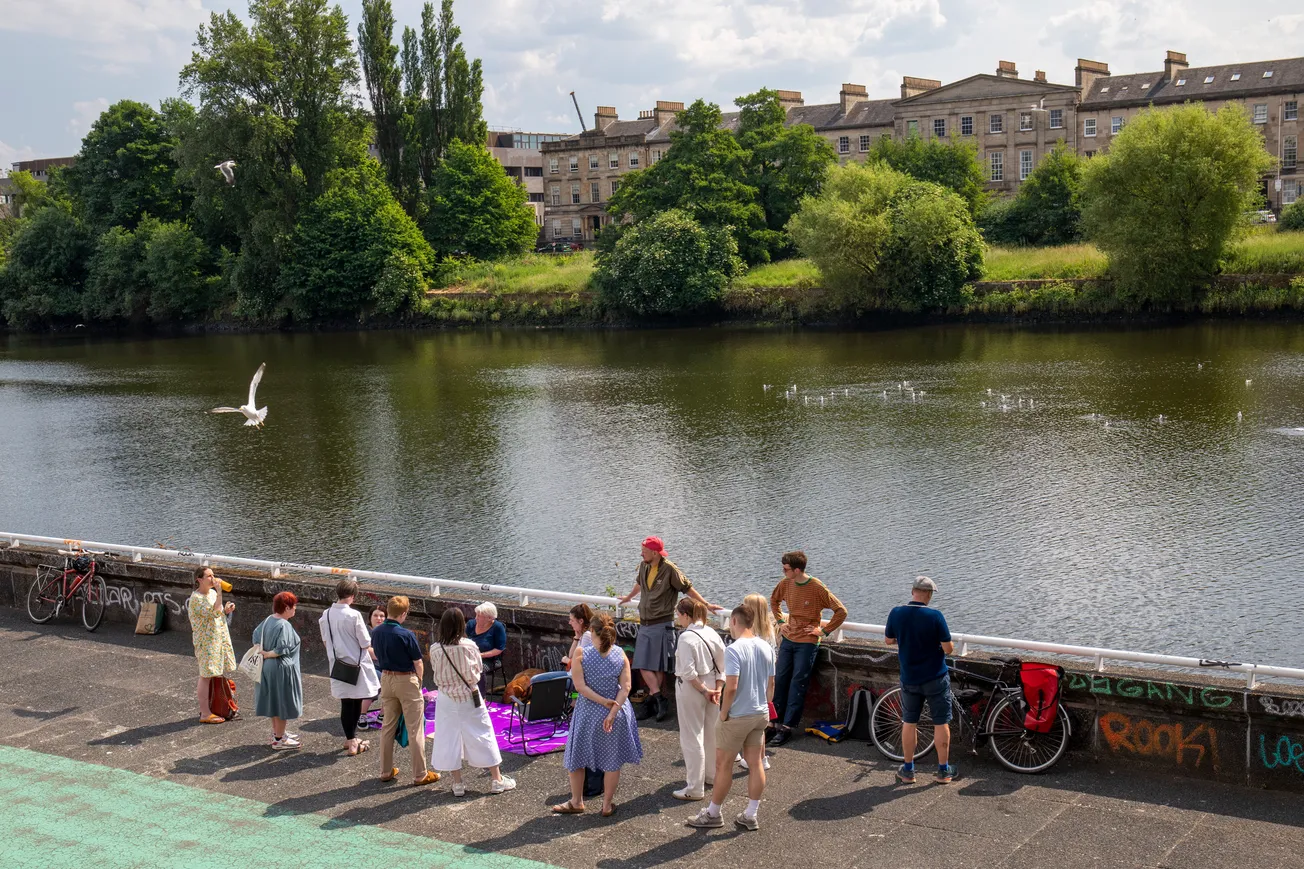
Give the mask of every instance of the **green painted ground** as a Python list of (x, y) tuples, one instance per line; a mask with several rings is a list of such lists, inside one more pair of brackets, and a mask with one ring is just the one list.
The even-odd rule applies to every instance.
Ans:
[(0, 865), (22, 869), (177, 867), (299, 866), (435, 867), (439, 869), (547, 869), (546, 864), (476, 851), (457, 845), (369, 826), (336, 827), (320, 815), (268, 815), (266, 804), (123, 771), (0, 745), (0, 811), (5, 833), (0, 839)]

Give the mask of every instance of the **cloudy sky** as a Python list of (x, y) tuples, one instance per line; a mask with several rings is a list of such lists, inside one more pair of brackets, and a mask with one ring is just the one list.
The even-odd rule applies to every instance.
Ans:
[[(801, 90), (808, 104), (835, 101), (841, 82), (865, 83), (872, 97), (896, 96), (903, 74), (949, 81), (994, 69), (999, 59), (1015, 60), (1023, 77), (1044, 68), (1052, 81), (1071, 84), (1076, 57), (1104, 60), (1117, 73), (1160, 69), (1165, 49), (1185, 51), (1193, 65), (1304, 55), (1304, 14), (1298, 0), (1266, 0), (1246, 6), (1221, 0), (751, 0), (457, 0), (456, 13), (469, 53), (485, 61), (485, 117), (492, 126), (568, 134), (580, 130), (567, 93), (574, 89), (590, 125), (595, 104), (615, 105), (622, 117), (634, 117), (657, 99), (684, 100), (705, 97), (727, 107), (733, 98), (763, 86)], [(155, 103), (176, 93), (178, 69), (188, 60), (196, 27), (213, 11), (228, 8), (231, 0), (0, 0), (0, 168), (20, 159), (72, 154), (97, 114), (117, 99), (130, 98)], [(392, 0), (400, 26), (419, 22), (420, 0)], [(354, 31), (361, 0), (342, 2)], [(243, 14), (244, 0), (232, 6)]]

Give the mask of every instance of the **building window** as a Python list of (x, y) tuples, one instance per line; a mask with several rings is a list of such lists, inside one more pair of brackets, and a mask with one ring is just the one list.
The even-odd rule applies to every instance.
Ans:
[(639, 154), (635, 151), (628, 152), (628, 165), (630, 169), (639, 168)]
[(990, 181), (995, 182), (1003, 181), (1003, 152), (999, 151), (994, 151), (989, 153), (990, 169)]
[(577, 217), (572, 219), (572, 237), (579, 238), (583, 238), (582, 224), (581, 219)]
[(1298, 200), (1301, 187), (1301, 182), (1295, 181), (1288, 181), (1283, 184), (1282, 197), (1282, 205), (1288, 205), (1293, 204)]
[(1282, 152), (1282, 168), (1286, 171), (1294, 171), (1297, 165), (1298, 143), (1297, 137), (1293, 136), (1284, 137)]
[(571, 184), (571, 204), (580, 204), (581, 200), (580, 198), (581, 194), (580, 191), (581, 189), (579, 184)]
[(962, 136), (972, 136), (974, 133), (973, 116), (962, 116), (960, 122), (960, 131)]
[(1003, 132), (1003, 114), (991, 114), (989, 117), (989, 133), (998, 134)]
[(869, 152), (870, 147), (870, 135), (861, 135), (859, 138), (859, 149), (861, 153)]
[(552, 185), (550, 189), (551, 199), (551, 204), (554, 206), (560, 206), (560, 189), (559, 185)]
[(654, 150), (650, 152), (649, 165), (657, 163), (661, 159), (662, 153), (660, 150)]
[(838, 137), (838, 152), (841, 154), (846, 154), (850, 152), (849, 137), (845, 136)]
[(1061, 129), (1064, 127), (1063, 118), (1063, 109), (1052, 109), (1049, 113), (1049, 127), (1052, 129)]
[(1288, 121), (1294, 121), (1298, 119), (1298, 101), (1288, 101), (1283, 104), (1283, 120)]
[(1210, 75), (1205, 77), (1204, 84), (1209, 84), (1213, 82), (1216, 77), (1212, 75)]
[(569, 163), (568, 167), (570, 172), (579, 172), (579, 155), (569, 156)]
[(610, 183), (610, 191), (613, 196), (616, 194), (619, 186), (619, 180), (613, 179)]
[(1084, 150), (1084, 155), (1088, 160), (1094, 157), (1096, 152), (1095, 150)]
[(907, 137), (913, 137), (917, 138), (919, 135), (919, 120), (906, 120), (906, 133)]
[(1033, 129), (1033, 120), (1031, 112), (1021, 112), (1019, 116), (1019, 131), (1029, 131)]
[(535, 167), (533, 166), (526, 166), (524, 169), (524, 177), (542, 177), (543, 173), (543, 169), (542, 166)]
[(1110, 87), (1108, 86), (1102, 86), (1100, 89), (1100, 93), (1105, 94), (1103, 93), (1107, 93), (1110, 91)]
[(1118, 116), (1111, 117), (1111, 135), (1117, 135), (1125, 127), (1125, 118)]
[(556, 219), (552, 221), (553, 238), (561, 238), (562, 228), (561, 221)]
[(933, 119), (933, 134), (935, 138), (946, 138), (946, 119)]
[(599, 169), (599, 157), (595, 154), (590, 154), (588, 158), (588, 163), (590, 171), (595, 171)]
[(1186, 85), (1187, 80), (1183, 78), (1176, 81), (1176, 86), (1180, 87)]
[(549, 170), (550, 174), (557, 174), (559, 171), (559, 163), (558, 158), (549, 158)]
[(1241, 77), (1241, 73), (1235, 73), (1230, 76), (1230, 81), (1239, 81)]
[(531, 203), (544, 203), (544, 194), (531, 192), (527, 194), (528, 201)]
[(1097, 122), (1095, 118), (1088, 118), (1083, 120), (1083, 133), (1084, 137), (1095, 137), (1097, 134)]
[(596, 203), (600, 202), (600, 182), (590, 182), (590, 198), (591, 202)]
[(609, 169), (619, 169), (619, 156), (617, 152), (609, 152)]
[(1020, 150), (1020, 166), (1019, 175), (1020, 181), (1026, 180), (1031, 174), (1033, 170), (1033, 158), (1034, 152), (1030, 150)]
[(1258, 124), (1266, 124), (1268, 119), (1267, 104), (1260, 103), (1253, 106), (1253, 123)]
[(1269, 70), (1262, 73), (1262, 78), (1265, 79), (1271, 78), (1273, 75), (1273, 70)]

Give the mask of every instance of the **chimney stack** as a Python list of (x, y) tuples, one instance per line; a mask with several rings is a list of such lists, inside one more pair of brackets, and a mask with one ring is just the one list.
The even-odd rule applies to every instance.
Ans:
[(672, 121), (677, 113), (684, 110), (684, 106), (683, 102), (664, 101), (658, 99), (652, 113), (658, 127), (659, 128), (663, 127)]
[(780, 104), (786, 113), (796, 107), (804, 106), (804, 100), (801, 91), (783, 90), (777, 90), (776, 92), (779, 98)]
[(1000, 60), (998, 64), (996, 75), (1002, 78), (1018, 78), (1019, 74), (1015, 63), (1010, 61)]
[(901, 89), (901, 95), (902, 99), (910, 97), (941, 87), (941, 81), (914, 77), (905, 76), (902, 80)]
[(1081, 97), (1085, 99), (1089, 92), (1092, 84), (1097, 78), (1110, 76), (1109, 64), (1080, 58), (1075, 69), (1075, 83), (1079, 90)]
[(1186, 70), (1189, 66), (1185, 53), (1170, 50), (1166, 52), (1166, 57), (1164, 63), (1164, 79), (1170, 81), (1174, 79), (1176, 73)]
[(1040, 83), (1047, 83), (1046, 74), (1044, 70), (1036, 70), (1034, 76), (1034, 81)]
[(843, 83), (840, 93), (840, 100), (843, 116), (847, 115), (856, 103), (868, 100), (867, 90), (864, 85)]
[(615, 107), (601, 106), (597, 106), (595, 112), (594, 129), (599, 132), (603, 132), (612, 124), (618, 120), (618, 115)]

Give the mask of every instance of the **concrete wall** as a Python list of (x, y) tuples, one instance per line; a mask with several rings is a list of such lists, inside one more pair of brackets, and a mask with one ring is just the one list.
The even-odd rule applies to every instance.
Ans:
[[(1114, 669), (1101, 674), (1069, 663), (1063, 701), (1074, 719), (1073, 754), (1082, 761), (1150, 768), (1180, 775), (1304, 792), (1304, 688), (1277, 685), (1246, 691), (1244, 680), (1150, 670)], [(232, 582), (237, 609), (231, 625), (237, 656), (248, 647), (252, 630), (270, 611), (270, 597), (281, 590), (293, 591), (301, 600), (294, 623), (303, 640), (305, 668), (324, 670), (324, 653), (316, 622), (322, 610), (334, 600), (333, 581), (298, 576), (274, 579), (265, 574), (219, 568), (218, 574)], [(896, 684), (896, 653), (876, 643), (853, 641), (827, 644), (820, 654), (805, 708), (810, 718), (842, 719), (850, 693), (863, 686), (876, 693)], [(108, 562), (101, 569), (110, 593), (106, 620), (134, 623), (142, 602), (155, 601), (167, 608), (166, 629), (189, 631), (184, 606), (192, 588), (190, 565)], [(557, 669), (570, 643), (564, 608), (498, 601), (500, 618), (508, 627), (507, 669), (512, 672), (527, 668)], [(414, 610), (407, 623), (427, 647), (437, 619), (446, 606), (460, 606), (469, 616), (477, 600), (443, 597), (428, 600), (401, 586), (367, 586), (359, 596), (358, 605), (369, 607), (395, 593), (410, 593)], [(22, 609), (38, 563), (55, 563), (50, 554), (30, 549), (0, 549), (0, 606)], [(994, 676), (998, 667), (978, 654), (965, 659), (962, 666)], [(632, 621), (617, 623), (621, 642), (632, 643), (638, 626)], [(154, 639), (141, 635), (136, 642), (146, 647)]]

